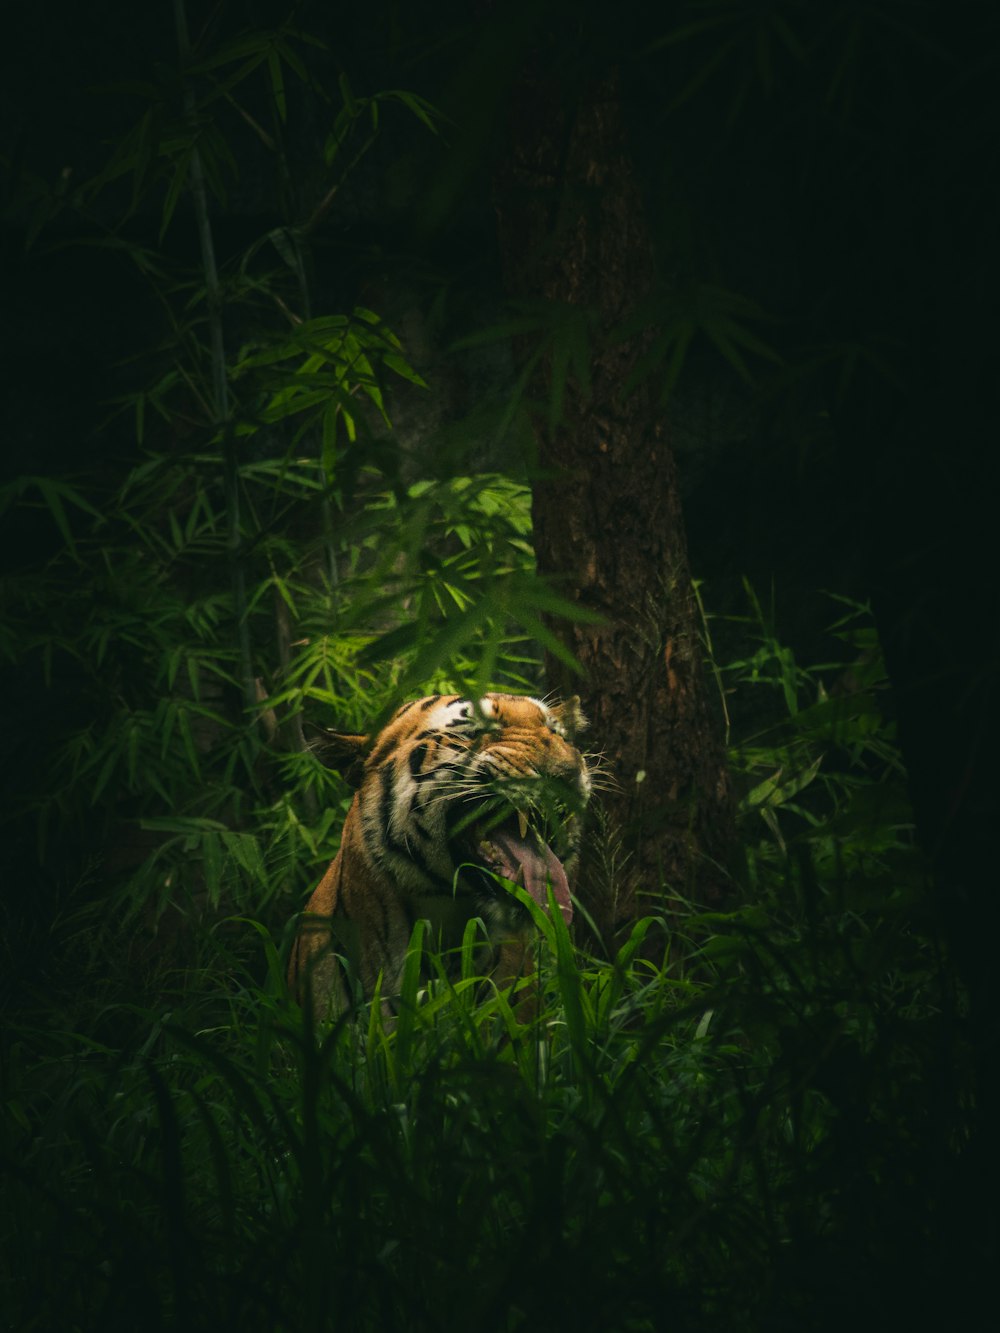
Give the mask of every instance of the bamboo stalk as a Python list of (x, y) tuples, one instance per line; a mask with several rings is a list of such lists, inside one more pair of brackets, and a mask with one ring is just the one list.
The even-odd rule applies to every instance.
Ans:
[[(204, 171), (196, 142), (191, 152), (190, 175), (206, 290), (212, 370), (212, 404), (216, 422), (222, 433), (223, 494), (227, 525), (227, 551), (236, 625), (240, 683), (245, 707), (252, 710), (256, 702), (256, 690), (253, 672), (241, 531), (237, 448), (232, 426), (226, 369), (221, 290), (219, 283)], [(180, 62), (180, 78), (184, 111), (194, 127), (197, 111), (193, 86), (186, 74), (192, 60), (184, 0), (173, 0), (176, 37)]]

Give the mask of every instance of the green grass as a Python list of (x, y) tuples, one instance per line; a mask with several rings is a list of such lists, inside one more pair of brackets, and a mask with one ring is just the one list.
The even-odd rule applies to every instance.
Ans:
[[(321, 1329), (562, 1328), (652, 1329), (667, 1326), (757, 1328), (813, 1299), (808, 1267), (790, 1282), (800, 1258), (837, 1246), (862, 1257), (899, 1214), (931, 1235), (918, 1195), (931, 1108), (921, 1109), (928, 1077), (946, 1075), (949, 997), (915, 934), (912, 910), (900, 900), (845, 915), (820, 887), (789, 875), (782, 904), (759, 905), (702, 922), (702, 979), (682, 981), (637, 950), (644, 923), (613, 965), (574, 958), (558, 915), (542, 947), (543, 1001), (536, 1021), (520, 1025), (508, 1001), (468, 972), (453, 983), (433, 963), (409, 973), (399, 1025), (386, 1033), (377, 1010), (319, 1032), (285, 999), (279, 954), (265, 928), (243, 923), (267, 961), (262, 987), (239, 964), (190, 986), (179, 1009), (94, 1004), (88, 1031), (24, 1026), (10, 1032), (5, 1056), (5, 1304), (17, 1328)], [(942, 1155), (957, 1151), (963, 1129), (958, 1105), (949, 1108)]]

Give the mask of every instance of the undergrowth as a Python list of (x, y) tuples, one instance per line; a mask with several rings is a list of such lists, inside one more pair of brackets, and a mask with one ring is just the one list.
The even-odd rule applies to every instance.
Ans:
[[(731, 912), (689, 915), (683, 942), (647, 918), (610, 963), (576, 950), (560, 918), (538, 912), (541, 994), (537, 1018), (520, 1022), (513, 998), (477, 976), (474, 923), (454, 967), (424, 952), (422, 926), (415, 930), (397, 1026), (387, 1032), (377, 1004), (331, 1027), (317, 1027), (286, 998), (284, 920), (228, 916), (187, 925), (182, 944), (150, 956), (143, 1000), (130, 991), (127, 932), (103, 930), (86, 911), (65, 923), (61, 951), (76, 960), (75, 984), (10, 1012), (3, 1052), (4, 1300), (10, 1327), (29, 1329), (600, 1329), (841, 1327), (865, 1288), (907, 1257), (909, 1300), (925, 1309), (945, 1259), (933, 1243), (941, 1220), (926, 1181), (947, 1172), (962, 1148), (961, 1010), (923, 913), (923, 868), (910, 836), (892, 725), (872, 702), (884, 681), (870, 624), (857, 607), (834, 629), (864, 660), (865, 675), (847, 691), (843, 672), (797, 667), (755, 608), (748, 654), (721, 673), (732, 691), (761, 690), (782, 703), (757, 736), (733, 747), (734, 767), (744, 773), (747, 880)], [(887, 1312), (866, 1296), (873, 1321)]]

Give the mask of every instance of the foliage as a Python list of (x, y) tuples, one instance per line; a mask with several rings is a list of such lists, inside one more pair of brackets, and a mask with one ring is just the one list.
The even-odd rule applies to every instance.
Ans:
[[(315, 243), (392, 110), (433, 131), (439, 120), (425, 101), (395, 89), (360, 97), (344, 78), (333, 107), (311, 72), (315, 40), (287, 25), (230, 43), (145, 86), (137, 125), (90, 181), (47, 203), (90, 220), (90, 242), (119, 252), (150, 281), (163, 333), (119, 410), (132, 432), (123, 465), (14, 481), (0, 495), (8, 516), (48, 525), (45, 560), (23, 562), (4, 582), (1, 650), (19, 699), (37, 676), (51, 707), (51, 746), (33, 745), (9, 823), (32, 821), (52, 898), (44, 935), (11, 936), (2, 1072), (3, 1308), (13, 1328), (200, 1329), (843, 1328), (874, 1273), (907, 1276), (890, 1312), (865, 1290), (872, 1321), (891, 1328), (927, 1311), (951, 1260), (937, 1182), (957, 1169), (970, 1101), (963, 997), (953, 990), (929, 919), (875, 631), (853, 604), (835, 628), (848, 660), (802, 667), (754, 598), (714, 668), (734, 725), (732, 762), (744, 785), (745, 881), (733, 912), (692, 915), (657, 954), (662, 923), (642, 920), (611, 963), (575, 951), (558, 914), (538, 916), (543, 992), (533, 1021), (477, 974), (475, 925), (449, 968), (414, 940), (399, 1025), (386, 1032), (378, 1008), (320, 1032), (286, 1000), (282, 962), (293, 908), (335, 846), (348, 791), (310, 752), (302, 722), (365, 728), (414, 690), (535, 684), (535, 644), (554, 646), (541, 614), (568, 610), (534, 575), (524, 479), (495, 473), (450, 477), (392, 435), (389, 383), (421, 384), (396, 334), (365, 304), (327, 308), (312, 277)], [(706, 341), (742, 376), (749, 356), (773, 362), (756, 305), (697, 282), (675, 286), (647, 367), (670, 393), (692, 346)], [(215, 280), (173, 243), (195, 219), (188, 191), (200, 171), (217, 220), (240, 181), (229, 137), (241, 126), (271, 163), (284, 220), (221, 258)], [(585, 314), (527, 308), (499, 332), (534, 334), (554, 364), (550, 420), (572, 380), (584, 393), (592, 332)], [(288, 127), (306, 87), (326, 117), (313, 171), (290, 170)], [(745, 7), (694, 6), (698, 18), (669, 35), (670, 51), (741, 20)], [(756, 51), (762, 84), (784, 46), (783, 5), (762, 6)], [(756, 85), (749, 63), (732, 110)]]
[[(116, 403), (106, 428), (131, 427), (126, 456), (67, 477), (19, 477), (0, 490), (0, 512), (49, 533), (44, 561), (21, 560), (3, 583), (4, 629), (0, 649), (17, 685), (38, 673), (63, 701), (44, 759), (31, 761), (11, 819), (32, 821), (49, 876), (70, 883), (90, 856), (104, 879), (119, 879), (115, 916), (153, 922), (167, 909), (186, 915), (265, 911), (273, 895), (296, 893), (333, 848), (347, 788), (314, 757), (303, 725), (366, 728), (415, 689), (484, 689), (486, 682), (524, 688), (536, 675), (534, 642), (557, 646), (541, 615), (569, 609), (534, 575), (525, 481), (485, 472), (441, 478), (432, 460), (404, 448), (392, 432), (387, 381), (427, 389), (393, 331), (369, 308), (314, 314), (313, 249), (352, 171), (375, 142), (385, 109), (396, 108), (434, 132), (438, 116), (423, 99), (398, 89), (359, 97), (342, 75), (333, 107), (308, 62), (323, 44), (288, 24), (191, 55), (180, 6), (181, 67), (127, 90), (145, 109), (93, 178), (38, 210), (38, 233), (68, 213), (99, 231), (80, 240), (118, 251), (144, 274), (160, 315), (161, 341), (139, 358), (135, 388)], [(235, 143), (249, 125), (261, 162), (242, 142), (240, 170), (274, 172), (285, 223), (223, 254), (216, 240), (238, 172)], [(308, 190), (298, 185), (286, 141), (297, 86), (330, 117)], [(200, 261), (186, 255), (192, 226), (200, 238)]]
[[(128, 819), (148, 830), (185, 834), (176, 871), (203, 873), (214, 906), (218, 899), (217, 864), (228, 863), (239, 845), (258, 861), (261, 854), (249, 832), (223, 833), (251, 818), (255, 830), (316, 859), (343, 788), (307, 750), (290, 749), (275, 726), (311, 709), (315, 720), (362, 730), (418, 680), (439, 688), (475, 682), (487, 668), (492, 679), (524, 685), (532, 656), (509, 626), (520, 615), (532, 624), (533, 606), (551, 599), (530, 573), (526, 489), (502, 477), (463, 478), (369, 492), (364, 510), (343, 518), (336, 587), (323, 576), (316, 543), (292, 535), (307, 519), (319, 487), (311, 460), (289, 457), (251, 461), (239, 469), (246, 508), (260, 515), (248, 599), (248, 621), (255, 643), (266, 645), (283, 621), (288, 644), (285, 661), (260, 651), (260, 708), (272, 734), (232, 710), (237, 671), (217, 470), (212, 456), (148, 456), (101, 505), (103, 513), (40, 571), (22, 572), (7, 584), (7, 654), (57, 684), (73, 678), (79, 723), (62, 738), (16, 816), (38, 815), (44, 852), (74, 829)], [(327, 814), (312, 834), (304, 821), (310, 793)], [(61, 494), (54, 486), (27, 501), (51, 507)], [(259, 886), (252, 897), (227, 899), (238, 907), (260, 908)], [(161, 883), (169, 847), (155, 855)]]
[[(830, 626), (829, 634), (848, 651), (846, 658), (810, 667), (799, 666), (791, 649), (777, 638), (773, 615), (766, 617), (753, 590), (746, 584), (751, 615), (730, 619), (742, 624), (756, 642), (753, 653), (729, 662), (718, 674), (738, 692), (742, 684), (760, 687), (755, 693), (773, 695), (754, 716), (754, 730), (733, 747), (732, 768), (749, 785), (742, 800), (743, 813), (759, 815), (772, 838), (757, 845), (752, 865), (781, 865), (791, 848), (802, 848), (823, 877), (857, 877), (877, 888), (872, 878), (889, 866), (897, 853), (906, 859), (912, 836), (912, 816), (892, 718), (888, 678), (870, 608), (843, 596), (835, 599), (847, 610)], [(780, 700), (780, 714), (775, 718), (775, 700)]]
[[(894, 1235), (926, 1266), (912, 1277), (915, 1305), (940, 1273), (934, 1198), (923, 1189), (928, 1172), (946, 1171), (966, 1133), (962, 1098), (927, 1101), (927, 1080), (964, 1091), (959, 1010), (917, 905), (924, 871), (898, 806), (873, 795), (900, 775), (891, 726), (873, 700), (883, 678), (869, 619), (853, 605), (835, 632), (868, 651), (849, 695), (839, 693), (844, 667), (799, 668), (753, 605), (746, 654), (720, 669), (734, 713), (747, 696), (780, 697), (785, 718), (733, 748), (746, 773), (750, 894), (732, 912), (689, 919), (698, 967), (676, 971), (676, 938), (659, 957), (649, 947), (663, 936), (655, 919), (639, 921), (615, 960), (604, 963), (576, 952), (558, 911), (545, 916), (522, 894), (539, 927), (541, 994), (534, 1019), (478, 975), (476, 922), (450, 964), (426, 950), (422, 923), (414, 933), (397, 1026), (387, 1031), (376, 1002), (356, 1020), (318, 1029), (286, 999), (279, 925), (225, 916), (193, 933), (183, 971), (161, 956), (150, 984), (162, 997), (137, 1006), (122, 989), (121, 931), (111, 940), (83, 919), (67, 923), (63, 951), (91, 957), (65, 1015), (58, 995), (25, 1008), (10, 1029), (4, 1055), (7, 1305), (26, 1326), (132, 1328), (137, 1317), (160, 1328), (298, 1329), (608, 1327), (617, 1329), (690, 1328), (772, 1328), (776, 1320), (839, 1328), (872, 1270), (895, 1261)], [(824, 1265), (853, 1274), (817, 1315), (816, 1283), (830, 1280)], [(804, 690), (843, 707), (803, 706)], [(253, 872), (258, 889), (275, 869)]]

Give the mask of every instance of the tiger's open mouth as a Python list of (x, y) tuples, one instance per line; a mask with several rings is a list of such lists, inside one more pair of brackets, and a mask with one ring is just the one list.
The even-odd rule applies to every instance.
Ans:
[(500, 802), (492, 800), (478, 806), (465, 825), (469, 847), (475, 861), (491, 873), (525, 889), (544, 910), (548, 910), (548, 886), (567, 924), (572, 920), (573, 910), (567, 873), (562, 860), (552, 844), (565, 856), (571, 851), (572, 812), (560, 807), (555, 819), (551, 810), (544, 812), (531, 805), (527, 811), (507, 800)]
[(529, 823), (522, 811), (493, 829), (477, 841), (476, 854), (488, 868), (512, 883), (522, 886), (543, 909), (548, 909), (547, 891), (549, 884), (567, 925), (572, 920), (573, 911), (567, 875), (562, 863), (551, 847)]

